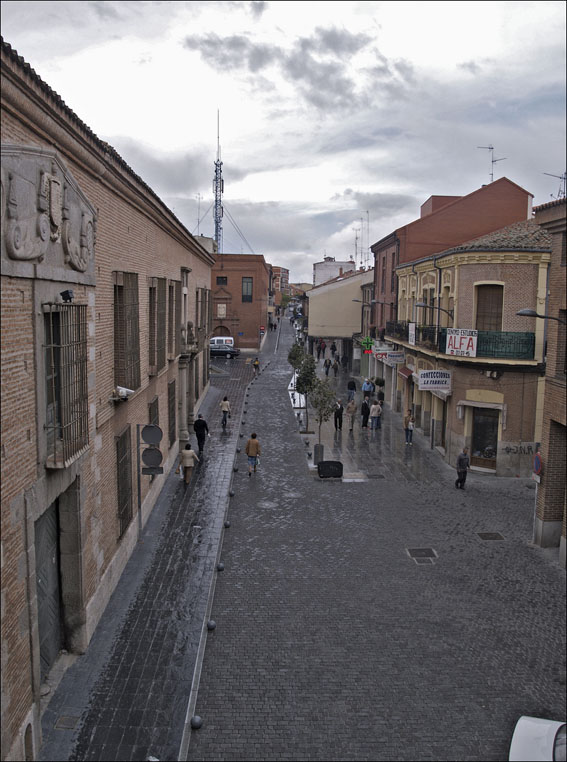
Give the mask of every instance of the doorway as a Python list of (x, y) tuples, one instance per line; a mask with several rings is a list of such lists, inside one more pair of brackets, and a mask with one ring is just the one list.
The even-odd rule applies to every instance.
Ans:
[(40, 673), (42, 682), (54, 663), (63, 645), (60, 554), (59, 537), (59, 502), (57, 499), (35, 523), (36, 580), (38, 609), (38, 623), (40, 646)]
[(473, 423), (471, 457), (471, 465), (477, 466), (489, 469), (496, 470), (497, 447), (498, 441), (499, 410), (484, 408), (473, 408)]

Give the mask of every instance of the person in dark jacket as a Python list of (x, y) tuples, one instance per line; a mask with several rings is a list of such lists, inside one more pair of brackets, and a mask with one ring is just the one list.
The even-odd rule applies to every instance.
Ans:
[(334, 422), (335, 430), (342, 430), (344, 408), (340, 399), (337, 401), (334, 413)]
[(467, 476), (467, 471), (470, 470), (470, 459), (468, 453), (468, 448), (464, 447), (462, 451), (458, 456), (456, 465), (457, 473), (457, 479), (455, 482), (455, 487), (458, 488), (465, 489), (465, 484)]
[(355, 397), (356, 389), (357, 389), (355, 380), (352, 377), (347, 384), (348, 396), (348, 400), (346, 401), (352, 401)]
[(199, 450), (198, 454), (201, 455), (203, 451), (206, 438), (207, 435), (210, 436), (208, 426), (202, 415), (203, 414), (199, 414), (197, 419), (193, 425), (197, 440)]
[(368, 421), (370, 413), (370, 407), (367, 398), (365, 397), (362, 403), (361, 408), (362, 424), (362, 428), (368, 428)]
[(323, 364), (324, 369), (325, 371), (325, 375), (328, 376), (332, 364), (330, 359), (326, 358)]

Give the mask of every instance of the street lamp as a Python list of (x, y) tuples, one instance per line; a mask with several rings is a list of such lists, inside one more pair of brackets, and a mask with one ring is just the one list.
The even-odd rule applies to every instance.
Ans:
[(567, 323), (559, 318), (553, 316), (547, 315), (542, 315), (538, 313), (534, 310), (528, 308), (524, 308), (516, 312), (516, 315), (520, 316), (529, 317), (533, 317), (543, 319), (551, 319), (556, 321), (561, 324), (566, 325)]
[(453, 320), (454, 318), (454, 310), (447, 310), (447, 309), (432, 305), (429, 305), (423, 302), (418, 302), (414, 305), (417, 307), (432, 309), (435, 309), (444, 312), (449, 315), (450, 319)]

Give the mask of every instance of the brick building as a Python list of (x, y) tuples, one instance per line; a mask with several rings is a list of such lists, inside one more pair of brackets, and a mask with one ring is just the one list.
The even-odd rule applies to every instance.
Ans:
[(549, 316), (548, 320), (529, 317), (523, 319), (532, 330), (544, 330), (547, 344), (543, 430), (541, 441), (541, 456), (544, 465), (537, 494), (534, 528), (534, 542), (541, 546), (560, 546), (560, 559), (562, 566), (566, 566), (566, 485), (565, 468), (567, 452), (566, 443), (566, 332), (567, 313), (566, 292), (566, 200), (563, 198), (535, 208), (535, 221), (552, 236), (552, 248), (547, 298), (525, 303), (522, 307), (533, 309), (539, 314)]
[(375, 258), (374, 269), (375, 275), (374, 292), (377, 303), (374, 307), (373, 324), (376, 335), (381, 335), (387, 322), (396, 319), (397, 290), (396, 267), (406, 262), (414, 261), (504, 227), (518, 221), (530, 219), (532, 195), (506, 178), (502, 178), (463, 197), (447, 196), (432, 196), (422, 205), (420, 218), (397, 229), (371, 246)]
[[(417, 426), (443, 454), (448, 463), (454, 465), (463, 446), (469, 446), (472, 467), (504, 476), (531, 476), (533, 459), (542, 432), (544, 379), (544, 337), (542, 328), (530, 331), (525, 319), (516, 315), (518, 310), (545, 300), (551, 248), (551, 237), (532, 220), (517, 223), (434, 255), (397, 268), (399, 321), (387, 322), (385, 338), (405, 351), (405, 362), (385, 364), (386, 397), (397, 410), (413, 409)], [(450, 381), (442, 387), (424, 378), (422, 372), (447, 373)]]
[(244, 350), (256, 351), (260, 349), (261, 341), (269, 329), (270, 315), (271, 269), (262, 255), (244, 254), (223, 254), (219, 255), (212, 272), (212, 292), (213, 310), (212, 317), (213, 335), (218, 336), (233, 336), (237, 347)]
[(165, 475), (143, 475), (137, 487), (137, 425), (156, 424), (164, 431), (160, 446), (165, 474), (173, 464), (208, 384), (208, 345), (211, 317), (210, 282), (214, 257), (198, 243), (155, 194), (106, 142), (101, 141), (6, 43), (2, 42), (1, 287), (2, 291), (1, 452), (2, 498), (2, 760), (36, 759), (41, 742), (40, 692), (63, 648), (74, 654), (84, 652), (162, 487)]

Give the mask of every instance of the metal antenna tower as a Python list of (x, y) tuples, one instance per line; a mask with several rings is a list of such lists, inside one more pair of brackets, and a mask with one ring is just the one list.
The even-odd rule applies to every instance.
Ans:
[(215, 233), (214, 235), (217, 246), (217, 250), (219, 254), (223, 252), (222, 243), (222, 220), (223, 216), (222, 197), (224, 190), (224, 181), (222, 177), (222, 166), (220, 144), (220, 120), (219, 111), (217, 111), (217, 158), (214, 164), (215, 168), (215, 173), (213, 182), (214, 204), (214, 217)]
[(508, 157), (504, 157), (496, 159), (494, 157), (494, 148), (491, 144), (488, 146), (478, 146), (476, 148), (489, 150), (491, 153), (491, 163), (490, 182), (492, 183), (494, 180), (494, 164), (500, 161), (504, 160)]
[(567, 173), (565, 172), (560, 176), (555, 175), (550, 173), (544, 172), (545, 175), (549, 176), (554, 177), (560, 180), (560, 184), (559, 189), (557, 196), (553, 196), (553, 194), (550, 194), (553, 199), (558, 200), (566, 197), (566, 189)]

